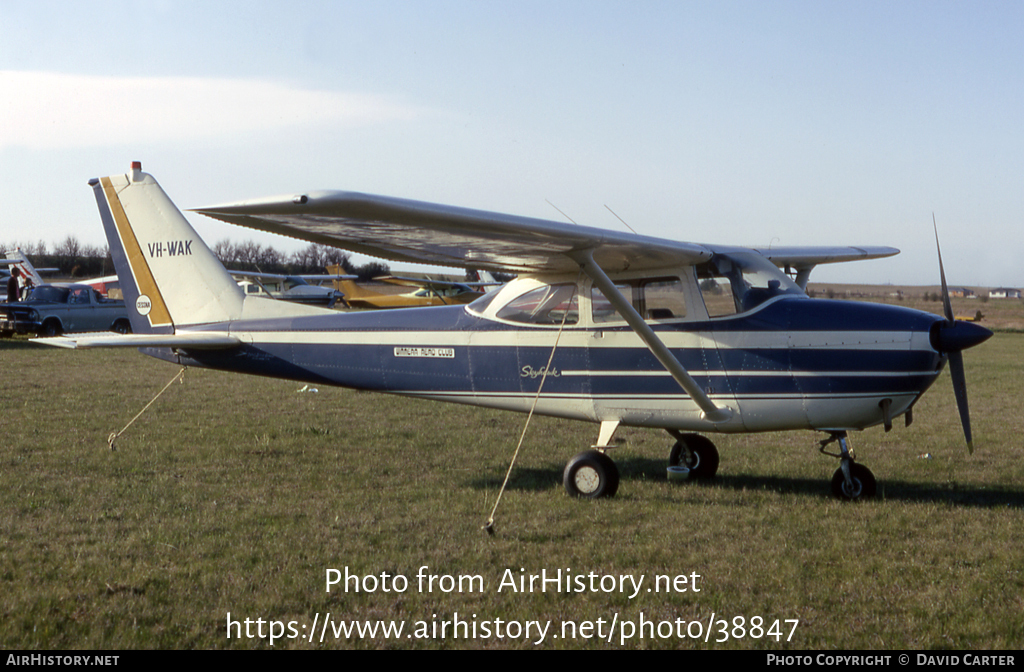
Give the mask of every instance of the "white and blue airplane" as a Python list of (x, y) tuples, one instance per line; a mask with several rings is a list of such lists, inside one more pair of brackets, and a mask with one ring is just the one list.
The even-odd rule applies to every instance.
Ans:
[(569, 494), (586, 497), (614, 496), (620, 477), (607, 453), (619, 426), (664, 428), (674, 439), (669, 465), (688, 465), (692, 478), (714, 477), (720, 461), (716, 447), (703, 434), (806, 430), (828, 433), (820, 451), (841, 460), (830, 484), (836, 497), (853, 500), (874, 495), (875, 479), (848, 448), (848, 432), (904, 419), (909, 426), (914, 406), (949, 361), (966, 438), (971, 443), (962, 351), (992, 336), (983, 326), (953, 320), (943, 275), (946, 317), (895, 306), (808, 298), (803, 287), (816, 264), (883, 257), (899, 253), (887, 247), (756, 249), (693, 244), (494, 213), (350, 192), (318, 192), (201, 208), (195, 211), (224, 221), (383, 258), (519, 274), (516, 279), (469, 305), (347, 313), (245, 295), (155, 180), (136, 161), (129, 172), (91, 181), (132, 322), (133, 335), (78, 335), (40, 341), (65, 347), (140, 347), (147, 354), (180, 364), (497, 408), (593, 422), (600, 425), (596, 445), (569, 460), (562, 479)]

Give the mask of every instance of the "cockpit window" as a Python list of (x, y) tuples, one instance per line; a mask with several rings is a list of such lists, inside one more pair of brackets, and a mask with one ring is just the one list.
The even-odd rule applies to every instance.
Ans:
[(699, 285), (709, 316), (716, 317), (731, 315), (751, 310), (772, 298), (781, 295), (804, 295), (799, 287), (771, 262), (755, 253), (736, 253), (727, 255), (717, 254), (709, 261), (696, 267)]
[(545, 325), (560, 325), (563, 321), (567, 325), (577, 324), (579, 320), (578, 297), (575, 284), (560, 284), (556, 285), (546, 285), (528, 292), (510, 302), (496, 313), (496, 318), (525, 323)]

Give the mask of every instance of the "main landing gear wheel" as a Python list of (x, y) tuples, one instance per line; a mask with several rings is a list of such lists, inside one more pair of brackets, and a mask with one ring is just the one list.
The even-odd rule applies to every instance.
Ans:
[(707, 438), (698, 434), (683, 434), (671, 449), (668, 461), (668, 466), (687, 466), (690, 470), (690, 478), (709, 479), (715, 476), (719, 465), (719, 454), (715, 445)]
[(563, 484), (569, 495), (576, 497), (592, 498), (611, 497), (615, 495), (619, 484), (619, 472), (614, 462), (605, 454), (596, 450), (589, 450), (575, 456), (567, 463), (563, 475)]
[(850, 482), (848, 483), (841, 467), (835, 471), (831, 483), (831, 489), (834, 496), (840, 499), (853, 501), (875, 497), (876, 491), (876, 481), (871, 471), (863, 465), (849, 461)]

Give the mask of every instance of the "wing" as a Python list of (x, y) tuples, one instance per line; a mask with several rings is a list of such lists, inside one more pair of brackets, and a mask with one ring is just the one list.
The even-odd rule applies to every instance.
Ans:
[(228, 272), (235, 280), (252, 279), (256, 278), (263, 279), (284, 280), (287, 276), (281, 274), (257, 272), (253, 271), (244, 271), (230, 270), (229, 268)]
[(271, 273), (247, 271), (229, 270), (228, 272), (237, 280), (252, 278), (279, 280), (284, 280), (288, 278), (299, 278), (307, 282), (317, 282), (330, 281), (342, 279), (355, 279), (359, 276), (354, 275), (316, 274), (311, 275), (295, 274), (288, 275)]
[(786, 247), (755, 250), (789, 273), (791, 269), (796, 271), (796, 282), (802, 289), (806, 290), (811, 271), (819, 264), (844, 262), (888, 257), (900, 253), (897, 248), (876, 246), (874, 247)]
[(755, 250), (780, 267), (788, 266), (800, 270), (806, 268), (811, 268), (819, 264), (843, 262), (888, 257), (898, 254), (899, 250), (895, 248), (878, 246), (874, 247), (785, 247)]
[(373, 278), (373, 280), (401, 286), (424, 288), (434, 291), (450, 289), (454, 287), (460, 287), (467, 288), (481, 284), (483, 283), (473, 283), (450, 281), (390, 276), (378, 276)]
[(304, 275), (290, 276), (293, 277), (298, 277), (308, 282), (323, 282), (339, 280), (353, 280), (358, 279), (359, 275), (343, 275), (322, 274), (318, 275)]
[(302, 195), (199, 208), (194, 211), (230, 223), (391, 260), (516, 273), (575, 272), (580, 266), (573, 258), (585, 251), (591, 251), (595, 260), (607, 271), (668, 267), (705, 261), (713, 255), (706, 246), (504, 214), (352, 192), (315, 192)]

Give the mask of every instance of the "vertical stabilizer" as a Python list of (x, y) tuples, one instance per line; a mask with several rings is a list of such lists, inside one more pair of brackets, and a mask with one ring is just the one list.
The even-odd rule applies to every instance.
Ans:
[[(379, 297), (384, 295), (378, 292), (371, 291), (359, 285), (351, 279), (340, 279), (334, 280), (335, 289), (342, 292), (346, 300), (354, 300)], [(337, 272), (340, 276), (343, 272), (339, 264)], [(333, 273), (330, 269), (334, 267), (329, 267), (328, 270)]]
[(110, 249), (135, 333), (172, 333), (175, 326), (203, 324), (233, 320), (241, 316), (244, 293), (151, 175), (142, 172), (140, 163), (134, 162), (130, 173), (91, 180)]
[(32, 286), (36, 286), (46, 284), (37, 271), (21, 250), (19, 248), (5, 252), (6, 259), (1, 263), (6, 263), (12, 268), (16, 267), (23, 276), (30, 279)]

